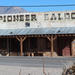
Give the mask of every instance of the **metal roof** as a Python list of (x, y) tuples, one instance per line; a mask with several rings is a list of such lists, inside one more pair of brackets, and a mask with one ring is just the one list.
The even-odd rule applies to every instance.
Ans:
[(0, 36), (4, 36), (17, 35), (36, 35), (41, 34), (39, 35), (44, 34), (75, 34), (75, 27), (52, 27), (50, 28), (30, 28), (16, 29), (0, 29)]

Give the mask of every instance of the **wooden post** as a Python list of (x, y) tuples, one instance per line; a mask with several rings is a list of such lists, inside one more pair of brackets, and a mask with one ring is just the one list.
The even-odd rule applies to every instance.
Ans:
[(20, 56), (24, 55), (23, 54), (23, 42), (21, 37), (20, 39)]
[(53, 45), (53, 34), (51, 37), (51, 56), (53, 56), (53, 50), (54, 52)]
[(10, 53), (9, 44), (9, 38), (7, 38), (7, 51), (9, 52), (8, 54), (10, 57)]
[(54, 38), (52, 34), (51, 37), (47, 37), (48, 39), (51, 43), (51, 56), (53, 56), (54, 48), (54, 44), (53, 43), (56, 38), (58, 37), (56, 35)]
[(71, 49), (72, 56), (75, 56), (75, 40), (73, 40), (71, 46), (72, 44)]
[(23, 41), (27, 38), (25, 37), (19, 36), (21, 37), (16, 37), (17, 39), (20, 43), (20, 56), (23, 56)]

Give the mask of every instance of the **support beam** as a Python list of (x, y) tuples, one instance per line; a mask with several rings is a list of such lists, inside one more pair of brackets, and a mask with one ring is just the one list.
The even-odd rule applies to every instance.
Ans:
[(8, 52), (8, 56), (10, 56), (10, 52), (9, 45), (9, 38), (7, 38), (7, 49), (9, 53)]
[(54, 48), (54, 43), (53, 45), (54, 40), (58, 37), (55, 35), (56, 36), (51, 35), (51, 36), (46, 38), (50, 41), (51, 45), (51, 56), (53, 56)]
[(71, 44), (71, 50), (72, 56), (75, 56), (75, 40), (73, 40)]
[(15, 38), (17, 38), (17, 39), (20, 43), (20, 56), (23, 56), (23, 42), (26, 38), (27, 37), (20, 36)]
[(24, 55), (23, 54), (23, 41), (21, 37), (20, 39), (20, 56)]
[(53, 34), (51, 37), (51, 56), (53, 56), (53, 50), (54, 52), (53, 45)]

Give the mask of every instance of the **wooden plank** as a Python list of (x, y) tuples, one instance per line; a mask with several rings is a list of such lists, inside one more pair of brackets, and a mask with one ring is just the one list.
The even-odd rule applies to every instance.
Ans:
[(51, 38), (49, 37), (46, 38), (50, 41), (51, 41)]
[(20, 56), (23, 56), (23, 41), (27, 38), (23, 36), (16, 36), (16, 38), (20, 43)]
[(23, 54), (23, 42), (21, 37), (20, 39), (20, 56), (24, 55)]
[(16, 36), (16, 38), (20, 43), (20, 38)]
[(57, 36), (56, 34), (53, 39), (54, 41), (57, 37)]
[(53, 56), (53, 34), (51, 37), (51, 56)]
[[(39, 35), (15, 35), (7, 36), (9, 35), (4, 36), (0, 36), (0, 38), (9, 38), (22, 37), (48, 37), (46, 36), (50, 37), (52, 35), (46, 34), (43, 34)], [(58, 35), (56, 36), (63, 36), (61, 37), (68, 36), (75, 36), (75, 34), (57, 34), (54, 36)]]
[(24, 37), (22, 38), (23, 40), (21, 41), (23, 41), (28, 37)]
[(9, 53), (9, 57), (10, 56), (10, 52), (9, 45), (9, 38), (7, 38), (7, 49)]

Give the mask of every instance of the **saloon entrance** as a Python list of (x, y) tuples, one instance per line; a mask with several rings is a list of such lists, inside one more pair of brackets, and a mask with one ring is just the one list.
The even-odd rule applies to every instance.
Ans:
[(1, 37), (0, 40), (0, 55), (3, 56), (75, 56), (74, 52), (74, 48), (75, 46), (74, 39), (75, 37), (63, 35), (64, 36), (60, 35), (44, 35), (46, 36), (42, 35), (38, 35), (40, 36), (17, 36), (11, 37), (13, 36), (9, 37), (5, 36), (7, 37)]

